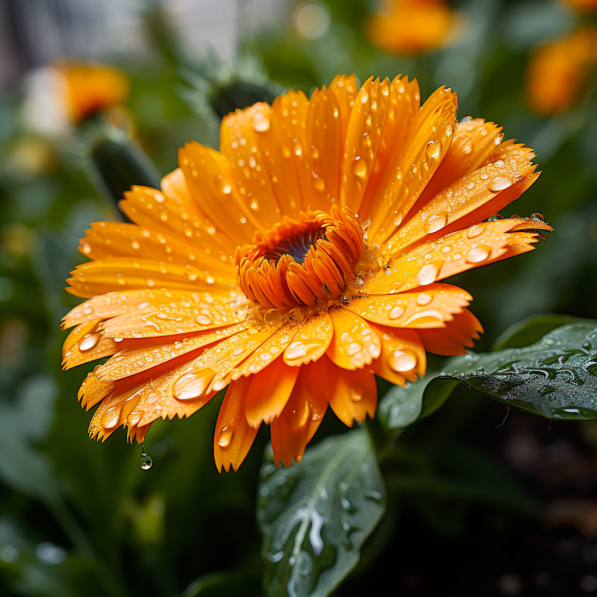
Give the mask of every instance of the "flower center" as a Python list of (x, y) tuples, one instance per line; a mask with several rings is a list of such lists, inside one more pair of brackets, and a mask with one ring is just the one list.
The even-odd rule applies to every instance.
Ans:
[(346, 208), (340, 208), (333, 206), (330, 214), (320, 211), (301, 212), (299, 220), (286, 218), (267, 232), (256, 232), (252, 244), (237, 247), (235, 259), (239, 284), (245, 294), (265, 308), (285, 310), (304, 305), (309, 306), (338, 297), (355, 275), (355, 266), (363, 253), (364, 241), (362, 229), (355, 215)]

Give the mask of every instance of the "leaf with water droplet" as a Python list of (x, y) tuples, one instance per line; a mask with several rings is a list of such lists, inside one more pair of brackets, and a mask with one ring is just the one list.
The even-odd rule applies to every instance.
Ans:
[[(428, 374), (424, 380), (403, 388), (392, 388), (381, 401), (378, 408), (378, 415), (385, 426), (391, 429), (404, 427), (432, 413), (444, 403), (459, 382), (477, 392), (515, 407), (547, 418), (590, 421), (597, 420), (597, 321), (576, 319), (577, 323), (562, 326), (546, 334), (535, 343), (525, 347), (508, 348), (494, 352), (468, 355), (450, 359), (442, 367), (446, 373)], [(532, 337), (539, 329), (550, 328), (560, 316), (552, 316), (556, 320), (535, 318), (526, 322), (526, 337)], [(516, 325), (512, 331), (506, 333), (498, 345), (507, 346), (509, 342), (516, 346), (525, 335), (524, 326)]]
[(286, 469), (278, 469), (266, 463), (262, 470), (258, 503), (258, 519), (264, 538), (262, 555), (265, 567), (264, 585), (268, 597), (289, 594), (298, 597), (323, 597), (330, 594), (358, 563), (362, 544), (377, 525), (385, 509), (385, 489), (373, 448), (363, 428), (338, 436), (331, 437), (308, 449), (301, 462)]

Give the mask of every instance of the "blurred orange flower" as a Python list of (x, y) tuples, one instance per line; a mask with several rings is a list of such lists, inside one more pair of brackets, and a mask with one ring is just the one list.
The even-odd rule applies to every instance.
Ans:
[(597, 9), (597, 0), (561, 0), (564, 2), (569, 5), (570, 5), (580, 11), (588, 11), (592, 10)]
[(63, 75), (66, 83), (65, 87), (66, 99), (72, 120), (77, 123), (86, 117), (98, 111), (106, 110), (122, 103), (127, 99), (129, 92), (129, 82), (126, 76), (115, 68), (98, 64), (63, 61), (56, 64), (55, 68)]
[(587, 82), (587, 75), (589, 68), (597, 63), (597, 28), (593, 26), (583, 26), (570, 35), (559, 39), (538, 49), (532, 58), (527, 73), (526, 90), (528, 101), (533, 110), (542, 114), (553, 114), (565, 111), (572, 107), (579, 99)]
[(230, 114), (222, 121), (219, 152), (192, 141), (179, 151), (179, 168), (164, 178), (160, 190), (134, 186), (120, 205), (135, 224), (104, 222), (92, 225), (79, 249), (92, 261), (75, 269), (68, 292), (88, 299), (64, 317), (63, 328), (75, 326), (63, 348), (64, 368), (107, 357), (86, 379), (78, 395), (85, 408), (100, 404), (90, 424), (90, 435), (104, 440), (121, 425), (128, 427), (128, 437), (141, 442), (154, 419), (191, 416), (228, 385), (216, 426), (213, 451), (218, 469), (238, 469), (263, 422), (269, 424), (276, 463), (299, 461), (329, 407), (348, 426), (374, 416), (377, 400), (375, 374), (401, 386), (426, 373), (426, 351), (444, 355), (463, 354), (483, 328), (467, 307), (472, 298), (465, 290), (440, 281), (455, 274), (530, 251), (540, 230), (552, 230), (541, 218), (489, 218), (521, 195), (538, 178), (531, 148), (502, 139), (501, 127), (481, 119), (456, 122), (457, 96), (448, 89), (440, 88), (421, 106), (418, 82), (398, 75), (393, 81), (369, 78), (359, 90), (355, 75), (336, 77), (329, 87), (315, 90), (310, 100), (301, 92), (290, 91), (269, 105), (262, 102)]
[(379, 13), (371, 17), (366, 27), (367, 34), (372, 43), (388, 53), (399, 54), (408, 54), (419, 53), (435, 49), (446, 43), (459, 19), (456, 13), (447, 6), (444, 0), (384, 0)]

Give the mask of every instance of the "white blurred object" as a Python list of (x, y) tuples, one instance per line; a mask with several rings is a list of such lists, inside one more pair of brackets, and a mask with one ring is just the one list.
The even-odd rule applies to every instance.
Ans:
[(323, 36), (328, 31), (331, 20), (329, 9), (326, 5), (320, 2), (302, 2), (295, 10), (293, 16), (293, 21), (295, 29), (300, 36), (309, 39), (317, 39)]
[(62, 74), (54, 68), (44, 67), (35, 70), (28, 75), (25, 84), (25, 98), (22, 109), (23, 124), (26, 130), (49, 137), (63, 137), (71, 130), (71, 124), (69, 116), (67, 98), (67, 84)]

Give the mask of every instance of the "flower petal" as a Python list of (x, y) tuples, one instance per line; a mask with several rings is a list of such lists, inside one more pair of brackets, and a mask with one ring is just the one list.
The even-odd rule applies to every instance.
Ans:
[(453, 132), (457, 107), (456, 94), (444, 88), (439, 88), (425, 103), (412, 121), (406, 139), (401, 146), (400, 151), (393, 156), (382, 178), (380, 186), (371, 206), (366, 206), (367, 213), (371, 214), (371, 225), (369, 231), (369, 244), (380, 244), (392, 236), (394, 232), (419, 197), (441, 162), (450, 145)]
[(284, 353), (284, 361), (287, 365), (295, 367), (300, 367), (319, 359), (324, 355), (328, 348), (333, 336), (333, 326), (331, 318), (328, 313), (324, 313), (315, 317), (309, 319), (303, 324), (298, 329), (292, 342), (286, 349)]
[(245, 405), (248, 392), (251, 382), (251, 378), (242, 378), (231, 383), (226, 393), (219, 411), (214, 439), (214, 454), (216, 467), (220, 473), (223, 467), (228, 473), (230, 466), (235, 472), (244, 460), (255, 439), (258, 429), (248, 425), (245, 415)]
[(334, 325), (334, 332), (332, 340), (326, 354), (335, 365), (342, 368), (352, 370), (369, 365), (380, 353), (380, 341), (367, 322), (355, 313), (343, 308), (328, 311)]
[(338, 102), (340, 117), (340, 124), (341, 134), (340, 147), (344, 148), (346, 143), (347, 133), (352, 112), (357, 94), (359, 90), (357, 79), (355, 74), (350, 75), (337, 75), (333, 80), (329, 87), (334, 94)]
[(426, 370), (426, 355), (424, 346), (420, 338), (420, 331), (392, 328), (372, 323), (372, 328), (379, 337), (381, 342), (381, 355), (371, 364), (371, 370), (377, 375), (397, 385), (404, 386), (408, 380), (414, 383), (417, 379), (417, 375), (424, 377)]
[(250, 207), (246, 195), (241, 197), (240, 190), (236, 188), (234, 175), (226, 155), (192, 141), (179, 150), (179, 163), (184, 173), (189, 190), (203, 211), (214, 224), (219, 234), (227, 236), (234, 246), (252, 241), (254, 230), (263, 228)]
[(354, 421), (363, 422), (368, 414), (370, 418), (374, 418), (377, 402), (377, 389), (375, 377), (370, 371), (363, 369), (352, 371), (335, 367), (331, 373), (336, 381), (328, 403), (336, 415), (346, 426), (352, 427)]
[(280, 416), (287, 403), (295, 384), (300, 368), (290, 367), (284, 363), (283, 359), (277, 359), (264, 370), (253, 376), (246, 400), (246, 418), (249, 425), (254, 428), (258, 428), (262, 422), (269, 424), (274, 419)]
[(472, 348), (474, 346), (473, 339), (479, 339), (479, 334), (483, 332), (483, 328), (477, 318), (468, 309), (464, 309), (462, 313), (455, 315), (454, 319), (441, 329), (431, 329), (419, 330), (419, 335), (426, 351), (444, 356), (452, 356), (462, 354), (466, 354), (466, 347)]
[(453, 320), (454, 314), (461, 313), (464, 307), (468, 306), (472, 298), (469, 293), (455, 286), (447, 284), (431, 284), (422, 289), (390, 295), (374, 295), (361, 297), (351, 301), (347, 308), (369, 321), (391, 327), (414, 328), (429, 328), (446, 327), (444, 322)]
[(65, 342), (63, 348), (63, 360), (62, 364), (64, 371), (79, 365), (98, 359), (113, 355), (121, 348), (117, 342), (110, 338), (105, 337), (97, 330), (102, 320), (98, 320), (85, 323), (78, 326), (71, 333)]
[(387, 78), (382, 81), (371, 77), (363, 85), (359, 91), (349, 120), (344, 147), (344, 153), (340, 194), (340, 203), (350, 208), (354, 213), (358, 213), (365, 190), (374, 165), (378, 149), (381, 142), (389, 101), (389, 92), (390, 82)]
[(389, 268), (375, 272), (372, 278), (360, 292), (362, 294), (391, 294), (419, 286), (424, 286), (464, 271), (497, 261), (516, 245), (519, 247), (511, 251), (511, 255), (532, 250), (528, 245), (536, 242), (536, 233), (509, 233), (507, 232), (526, 221), (522, 219), (506, 219), (499, 221), (482, 223), (468, 229), (456, 232), (418, 246), (409, 252), (391, 262)]

